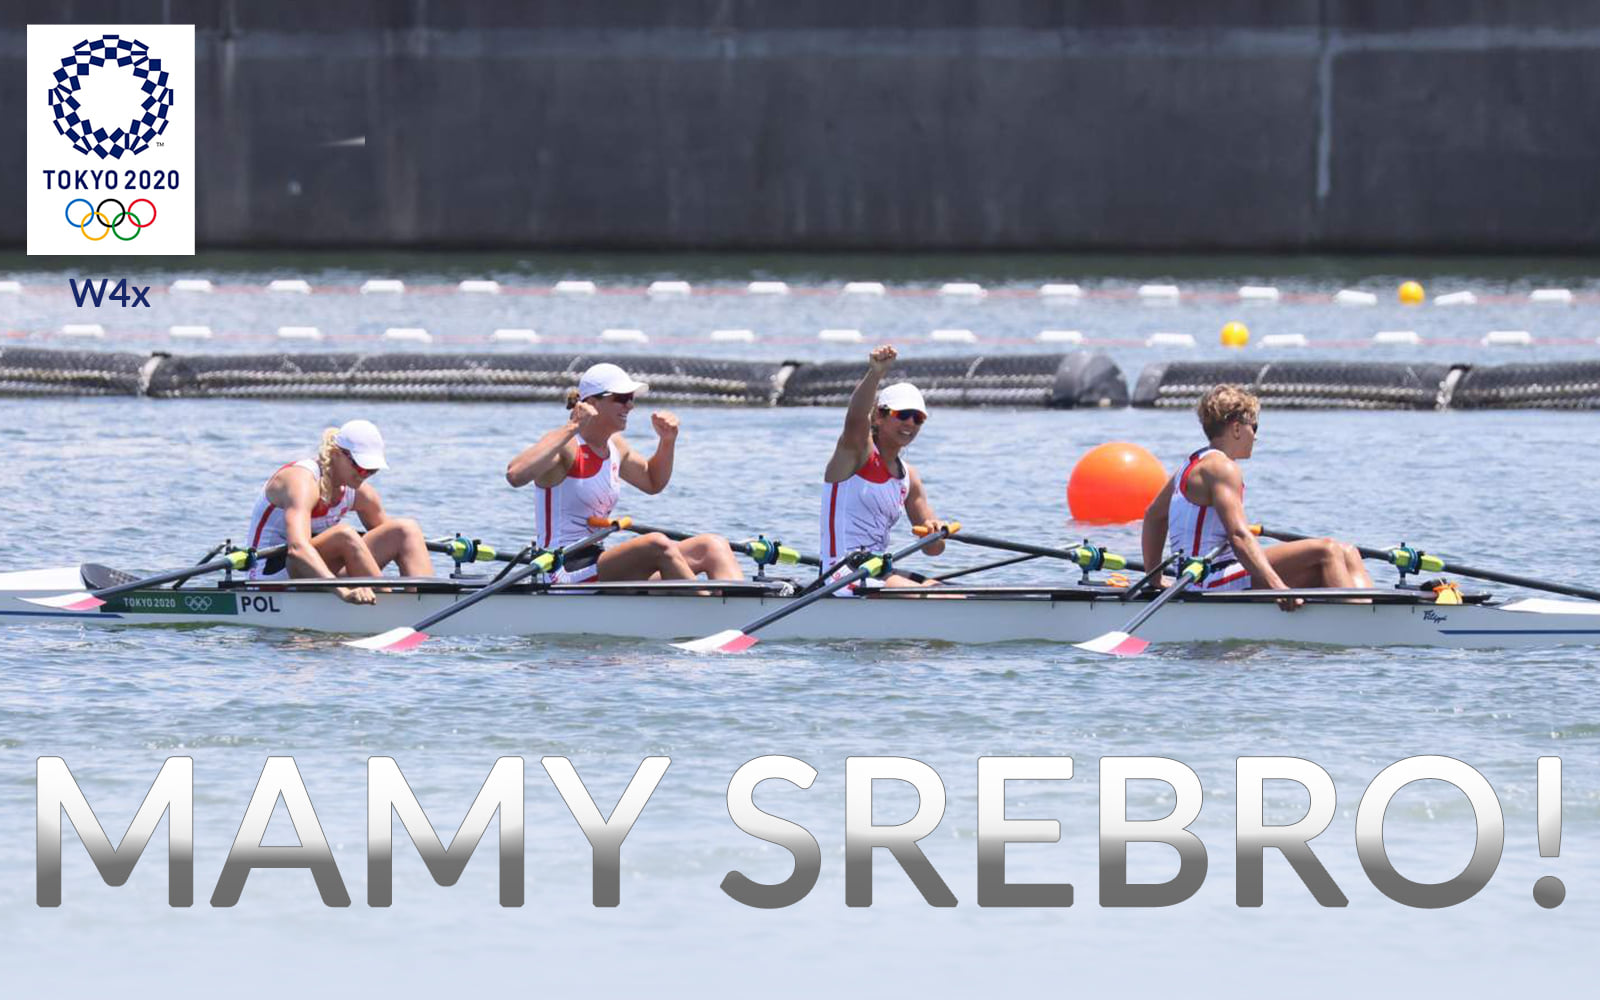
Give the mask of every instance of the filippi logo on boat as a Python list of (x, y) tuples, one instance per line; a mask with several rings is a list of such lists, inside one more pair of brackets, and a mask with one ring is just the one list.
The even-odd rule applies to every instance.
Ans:
[[(188, 255), (194, 253), (195, 49), (192, 25), (35, 25), (28, 28), (28, 189), (28, 254)], [(156, 197), (161, 201), (161, 226), (152, 227)], [(62, 204), (67, 206), (66, 225), (62, 224)]]

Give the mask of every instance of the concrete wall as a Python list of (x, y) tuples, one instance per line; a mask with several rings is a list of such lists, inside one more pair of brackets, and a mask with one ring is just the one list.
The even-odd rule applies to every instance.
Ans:
[[(1576, 0), (1215, 0), (1211, 2), (952, 0), (778, 3), (743, 0), (399, 2), (328, 0), (316, 6), (223, 0), (13, 0), (0, 15), (0, 108), (16, 116), (41, 87), (24, 79), (23, 24), (64, 21), (197, 23), (200, 242), (204, 245), (675, 248), (1514, 250), (1589, 251), (1600, 228), (1600, 132), (1592, 122), (1600, 81), (1600, 5)], [(0, 242), (22, 243), (21, 145), (0, 146)]]

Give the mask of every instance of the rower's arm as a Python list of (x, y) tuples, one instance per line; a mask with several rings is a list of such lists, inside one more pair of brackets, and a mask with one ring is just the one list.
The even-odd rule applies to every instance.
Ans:
[[(943, 521), (938, 522), (919, 475), (910, 465), (906, 463), (906, 473), (908, 480), (908, 490), (905, 502), (905, 509), (912, 524), (935, 530), (945, 525)], [(945, 541), (941, 539), (926, 546), (922, 551), (929, 556), (938, 556), (944, 551)]]
[(267, 487), (266, 494), (269, 502), (283, 510), (288, 560), (292, 568), (297, 567), (304, 571), (296, 575), (330, 579), (335, 576), (312, 543), (311, 512), (319, 499), (317, 479), (306, 470), (297, 466), (279, 470)]
[(1144, 566), (1151, 569), (1158, 565), (1164, 556), (1169, 527), (1169, 512), (1174, 480), (1169, 478), (1163, 488), (1151, 502), (1144, 513), (1141, 540)]
[(668, 440), (662, 440), (653, 456), (649, 460), (627, 443), (620, 434), (612, 438), (609, 446), (618, 463), (618, 474), (623, 480), (646, 494), (653, 495), (660, 493), (670, 479), (673, 461), (673, 443)]
[(386, 522), (387, 518), (380, 497), (370, 484), (363, 483), (357, 490), (354, 508), (364, 527), (369, 531), (376, 529)]
[(1219, 468), (1203, 466), (1200, 472), (1210, 497), (1210, 505), (1221, 519), (1236, 559), (1251, 575), (1254, 583), (1265, 583), (1269, 589), (1288, 589), (1285, 583), (1272, 567), (1256, 537), (1251, 531), (1244, 511), (1242, 478), (1236, 465), (1229, 462)]
[(874, 350), (869, 357), (869, 368), (853, 390), (847, 409), (843, 429), (825, 471), (825, 482), (841, 482), (849, 478), (867, 461), (871, 451), (871, 416), (880, 383), (898, 354), (892, 346), (884, 345)]
[(572, 418), (564, 425), (547, 433), (512, 459), (506, 469), (506, 478), (512, 487), (519, 488), (537, 480), (539, 486), (550, 487), (560, 482), (576, 458), (576, 439), (582, 423), (577, 407), (587, 407), (592, 410), (587, 403), (579, 402), (572, 412)]

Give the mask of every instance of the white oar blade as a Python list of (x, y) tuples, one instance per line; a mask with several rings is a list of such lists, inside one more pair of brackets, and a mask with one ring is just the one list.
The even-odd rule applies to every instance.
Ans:
[(720, 632), (700, 639), (672, 644), (677, 648), (692, 652), (702, 653), (707, 652), (735, 653), (744, 651), (757, 643), (758, 639), (739, 630), (735, 629)]
[(1149, 646), (1148, 642), (1121, 631), (1112, 631), (1090, 640), (1075, 644), (1077, 648), (1098, 653), (1117, 656), (1137, 656)]
[(428, 633), (418, 631), (410, 627), (399, 627), (379, 634), (361, 639), (346, 641), (345, 645), (370, 650), (394, 653), (404, 652), (412, 649), (429, 639)]
[(104, 601), (86, 592), (77, 592), (69, 594), (46, 597), (28, 598), (22, 598), (26, 602), (45, 607), (73, 611), (87, 611), (103, 605)]

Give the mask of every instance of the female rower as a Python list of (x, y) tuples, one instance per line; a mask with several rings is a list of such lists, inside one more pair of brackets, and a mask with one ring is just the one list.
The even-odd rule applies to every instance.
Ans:
[[(1195, 452), (1149, 505), (1143, 520), (1142, 543), (1145, 566), (1155, 566), (1162, 558), (1163, 544), (1196, 557), (1221, 546), (1210, 573), (1199, 585), (1208, 590), (1373, 587), (1373, 583), (1355, 547), (1327, 538), (1287, 542), (1263, 548), (1250, 529), (1243, 507), (1244, 481), (1237, 462), (1250, 458), (1257, 438), (1260, 404), (1254, 395), (1234, 385), (1217, 385), (1202, 398), (1197, 412), (1209, 445)], [(1304, 602), (1284, 598), (1279, 605), (1290, 612)]]
[[(915, 440), (927, 416), (927, 407), (919, 390), (909, 382), (896, 383), (879, 391), (879, 384), (898, 355), (894, 347), (885, 344), (870, 352), (868, 369), (851, 395), (842, 431), (826, 467), (821, 510), (821, 548), (824, 565), (831, 566), (857, 549), (880, 553), (888, 550), (890, 532), (904, 510), (911, 522), (936, 531), (947, 523), (936, 519), (918, 474), (902, 457), (903, 450)], [(909, 577), (893, 572), (881, 582), (892, 587), (926, 585)], [(942, 539), (921, 550), (929, 555), (939, 555), (945, 547)]]
[[(621, 480), (652, 496), (670, 483), (679, 421), (671, 412), (657, 411), (650, 416), (659, 444), (648, 460), (622, 438), (636, 397), (649, 387), (632, 379), (617, 364), (599, 363), (586, 370), (567, 400), (569, 419), (517, 455), (507, 466), (506, 478), (514, 488), (533, 483), (537, 489), (536, 519), (539, 544), (546, 549), (567, 546), (593, 533), (589, 517), (610, 518), (618, 500)], [(713, 580), (741, 580), (745, 577), (725, 537), (704, 533), (679, 542), (654, 531), (602, 549), (574, 554), (551, 578), (558, 582), (692, 579), (702, 573)]]
[[(250, 546), (258, 550), (287, 544), (287, 553), (253, 564), (248, 578), (258, 580), (381, 575), (382, 567), (394, 561), (404, 576), (432, 576), (432, 564), (420, 526), (413, 519), (388, 517), (369, 477), (387, 467), (382, 436), (369, 420), (352, 420), (339, 427), (324, 430), (316, 459), (302, 459), (279, 468), (266, 483), (251, 515)], [(334, 590), (346, 602), (369, 605), (376, 601), (371, 587), (339, 587)], [(353, 509), (368, 532), (363, 536), (341, 520)]]

